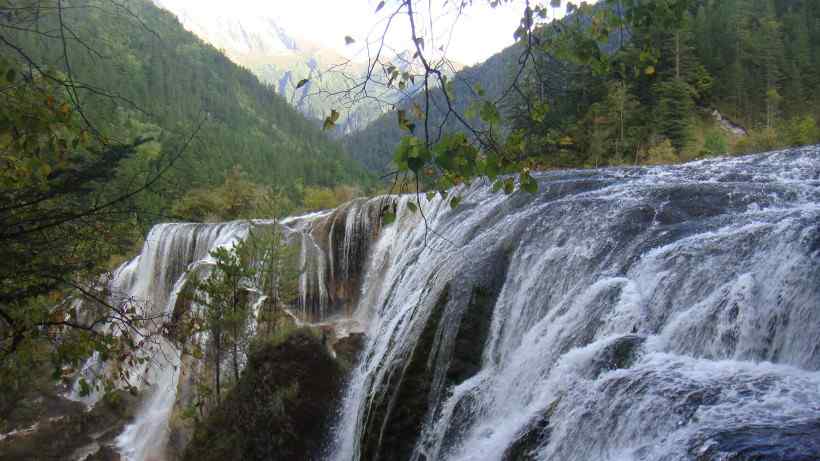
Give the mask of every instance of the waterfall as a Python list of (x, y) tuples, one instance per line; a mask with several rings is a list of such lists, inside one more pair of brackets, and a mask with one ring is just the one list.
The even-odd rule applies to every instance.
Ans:
[[(185, 285), (187, 274), (199, 266), (210, 262), (209, 253), (217, 247), (231, 245), (239, 238), (244, 238), (248, 229), (248, 223), (233, 222), (213, 225), (197, 224), (161, 224), (154, 227), (147, 236), (140, 255), (115, 270), (108, 285), (109, 301), (114, 305), (132, 304), (139, 307), (146, 317), (156, 317), (158, 325), (170, 319), (176, 304), (176, 298)], [(131, 373), (135, 384), (147, 396), (138, 409), (134, 420), (117, 439), (118, 448), (127, 460), (139, 460), (161, 458), (168, 433), (168, 419), (175, 402), (180, 360), (179, 353), (171, 343), (158, 335), (156, 341), (149, 348), (150, 362), (133, 366)], [(89, 378), (106, 370), (95, 354), (85, 365), (82, 374)], [(75, 388), (74, 398), (93, 406), (100, 397), (98, 391), (80, 399)]]
[(421, 202), (428, 225), (406, 207), (407, 196), (398, 203), (397, 223), (384, 227), (370, 247), (356, 310), (369, 318), (366, 349), (350, 380), (328, 452), (328, 459), (493, 460), (563, 460), (820, 459), (820, 148), (812, 147), (745, 157), (705, 160), (678, 166), (553, 172), (538, 175), (539, 194), (496, 194), (480, 183), (450, 192), (464, 197), (457, 210), (440, 198)]
[[(364, 331), (367, 340), (358, 364), (349, 377), (334, 431), (328, 435), (327, 460), (696, 460), (766, 458), (797, 460), (820, 458), (820, 268), (820, 148), (814, 147), (744, 157), (706, 160), (678, 166), (549, 172), (538, 175), (539, 193), (503, 195), (478, 182), (449, 192), (462, 197), (462, 205), (452, 210), (448, 198), (421, 199), (423, 215), (407, 206), (414, 196), (357, 199), (336, 209), (280, 220), (287, 241), (300, 247), (298, 296), (289, 302), (292, 316), (307, 323), (334, 323), (337, 332)], [(112, 302), (142, 302), (155, 314), (171, 315), (189, 274), (213, 263), (208, 252), (247, 237), (249, 229), (271, 221), (213, 224), (161, 224), (152, 229), (139, 256), (117, 269), (110, 284)], [(179, 353), (169, 341), (158, 341), (153, 364), (133, 371), (143, 378), (143, 399), (135, 419), (117, 439), (118, 450), (129, 460), (164, 459), (170, 416), (185, 385)], [(379, 217), (387, 209), (396, 210), (397, 222), (383, 226)], [(83, 372), (98, 373), (101, 365), (92, 359)], [(254, 293), (253, 311), (264, 301), (263, 293)]]
[(370, 246), (380, 229), (379, 215), (383, 207), (393, 203), (393, 197), (377, 197), (369, 199), (356, 199), (333, 210), (284, 219), (282, 223), (291, 243), (300, 246), (300, 266), (302, 270), (299, 281), (298, 317), (306, 321), (319, 322), (349, 318), (355, 314), (349, 308), (357, 300), (365, 263), (368, 257)]
[[(169, 320), (174, 314), (178, 295), (185, 287), (189, 274), (204, 271), (214, 262), (209, 253), (219, 247), (231, 247), (238, 240), (247, 238), (249, 230), (255, 226), (270, 226), (274, 221), (240, 221), (218, 224), (161, 224), (152, 228), (139, 255), (121, 266), (113, 273), (109, 284), (110, 302), (114, 304), (131, 303), (141, 306), (147, 315)], [(351, 281), (361, 270), (371, 236), (378, 230), (370, 224), (377, 221), (378, 206), (383, 199), (361, 199), (337, 210), (286, 219), (280, 223), (290, 243), (301, 246), (299, 303), (296, 315), (299, 320), (321, 322), (341, 313), (335, 311), (356, 291), (333, 280), (333, 258), (339, 258), (338, 268)], [(178, 397), (182, 364), (179, 352), (170, 341), (159, 335), (151, 350), (151, 362), (135, 366), (131, 371), (144, 396), (133, 423), (128, 425), (117, 439), (117, 447), (125, 459), (136, 461), (151, 459), (164, 459), (169, 430), (168, 422)], [(91, 378), (105, 371), (104, 365), (95, 354), (81, 370), (82, 377)], [(93, 406), (100, 397), (99, 392), (83, 398), (79, 396), (79, 385), (71, 397)], [(253, 303), (254, 318), (249, 319), (250, 331), (256, 331), (255, 313), (265, 298), (260, 293)], [(347, 325), (347, 330), (359, 330), (356, 325)], [(337, 220), (342, 232), (334, 232)], [(356, 236), (347, 236), (345, 231), (357, 232)]]

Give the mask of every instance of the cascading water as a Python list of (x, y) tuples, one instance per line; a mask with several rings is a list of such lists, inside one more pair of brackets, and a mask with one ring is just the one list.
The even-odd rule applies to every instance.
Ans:
[(739, 158), (708, 160), (680, 166), (559, 172), (540, 175), (540, 193), (493, 194), (483, 184), (455, 191), (463, 196), (462, 205), (453, 211), (443, 199), (422, 203), (430, 229), (400, 201), (397, 224), (385, 227), (371, 249), (357, 308), (370, 316), (367, 345), (350, 380), (328, 455), (330, 459), (492, 460), (515, 459), (561, 460), (820, 459), (820, 149), (816, 147)]
[[(540, 193), (501, 195), (480, 184), (451, 192), (464, 198), (455, 211), (441, 198), (423, 202), (424, 219), (406, 208), (411, 197), (358, 199), (335, 210), (286, 219), (280, 222), (289, 241), (301, 247), (299, 292), (292, 314), (306, 322), (333, 322), (341, 332), (365, 328), (368, 342), (349, 381), (327, 452), (327, 459), (492, 460), (695, 460), (766, 458), (797, 460), (820, 458), (820, 223), (820, 148), (805, 149), (738, 158), (702, 161), (680, 166), (557, 172), (539, 175)], [(141, 255), (118, 270), (112, 283), (113, 296), (150, 302), (154, 312), (170, 315), (189, 272), (210, 263), (208, 251), (246, 237), (251, 222), (212, 225), (166, 224), (153, 228)], [(140, 371), (151, 385), (136, 418), (118, 438), (118, 448), (128, 460), (163, 459), (169, 418), (181, 388), (179, 356), (169, 343), (162, 341), (158, 353), (165, 365)], [(395, 224), (381, 226), (379, 213), (396, 205)]]
[[(177, 297), (185, 287), (189, 274), (204, 271), (213, 263), (210, 253), (218, 247), (229, 247), (247, 236), (251, 227), (272, 225), (270, 220), (216, 224), (159, 224), (151, 230), (140, 255), (116, 269), (109, 284), (110, 300), (113, 304), (134, 303), (142, 306), (147, 316), (156, 316), (161, 322), (171, 319), (177, 306)], [(379, 200), (356, 200), (347, 208), (287, 219), (280, 224), (292, 243), (301, 247), (301, 273), (299, 298), (294, 315), (300, 320), (322, 322), (335, 315), (352, 290), (333, 280), (334, 257), (340, 260), (334, 266), (352, 280), (361, 271), (368, 244), (376, 230), (370, 223), (377, 220)], [(134, 420), (117, 439), (117, 447), (126, 460), (166, 459), (165, 448), (169, 434), (168, 420), (179, 397), (181, 367), (186, 366), (180, 360), (179, 351), (163, 337), (159, 337), (152, 351), (152, 360), (131, 370), (132, 376), (138, 377), (145, 396)], [(93, 356), (81, 372), (87, 379), (104, 371), (103, 364)], [(80, 398), (78, 385), (72, 397), (93, 406), (99, 397), (99, 393)], [(258, 296), (251, 309), (254, 313), (265, 300), (265, 296)], [(255, 314), (249, 324), (249, 332), (256, 331)], [(355, 236), (350, 236), (343, 231), (353, 229)], [(346, 330), (355, 330), (361, 327), (347, 325)], [(339, 233), (332, 231), (338, 226), (343, 232)]]
[(292, 243), (300, 246), (300, 267), (302, 271), (299, 280), (298, 316), (304, 320), (316, 322), (331, 320), (349, 319), (353, 314), (349, 308), (358, 298), (365, 261), (368, 257), (371, 243), (380, 230), (379, 217), (381, 209), (394, 201), (388, 197), (378, 197), (370, 199), (356, 199), (333, 210), (284, 219), (282, 224)]
[[(187, 274), (198, 265), (208, 263), (210, 251), (219, 246), (232, 245), (236, 239), (244, 238), (248, 229), (248, 223), (235, 222), (215, 225), (191, 224), (163, 224), (155, 226), (148, 235), (140, 255), (122, 266), (114, 273), (109, 287), (111, 302), (115, 304), (132, 303), (143, 306), (146, 316), (168, 320), (173, 312), (177, 296), (185, 283)], [(167, 340), (160, 336), (152, 351), (151, 367), (147, 363), (131, 371), (137, 379), (136, 384), (143, 388), (148, 395), (139, 409), (134, 420), (117, 439), (118, 448), (127, 460), (161, 459), (168, 431), (167, 422), (174, 404), (179, 373), (179, 354)], [(87, 368), (100, 370), (93, 357)]]

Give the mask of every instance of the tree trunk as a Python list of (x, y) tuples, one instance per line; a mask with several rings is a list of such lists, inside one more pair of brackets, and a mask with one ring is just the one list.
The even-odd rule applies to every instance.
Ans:
[(232, 341), (233, 361), (233, 367), (235, 382), (238, 383), (239, 379), (239, 368), (238, 355), (239, 351), (238, 347), (239, 337), (239, 320), (238, 316), (239, 306), (239, 290), (237, 286), (234, 290), (233, 299), (233, 319), (232, 329), (233, 337)]
[(217, 403), (219, 403), (221, 399), (220, 398), (221, 392), (220, 373), (222, 349), (221, 340), (221, 334), (217, 333), (214, 335), (215, 355), (216, 358), (215, 363), (215, 381), (216, 389)]
[(233, 363), (235, 382), (239, 382), (239, 374), (238, 351), (238, 342), (235, 337), (233, 345)]
[(676, 68), (676, 78), (679, 79), (681, 78), (680, 65), (680, 31), (678, 30), (675, 34), (675, 38), (676, 54), (675, 58), (676, 60), (675, 64)]

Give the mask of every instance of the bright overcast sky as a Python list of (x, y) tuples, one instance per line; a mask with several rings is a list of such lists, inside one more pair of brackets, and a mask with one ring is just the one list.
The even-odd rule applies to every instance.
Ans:
[[(368, 36), (371, 43), (380, 35), (379, 31), (384, 28), (384, 18), (399, 1), (387, 0), (386, 5), (378, 15), (373, 13), (380, 0), (169, 0), (193, 8), (208, 10), (209, 14), (221, 15), (225, 14), (262, 16), (274, 18), (289, 34), (335, 50), (350, 57), (360, 51)], [(428, 50), (445, 45), (448, 58), (459, 63), (470, 65), (482, 61), (513, 43), (513, 34), (520, 20), (525, 4), (524, 0), (516, 0), (493, 9), (488, 4), (489, 0), (477, 0), (458, 17), (452, 4), (459, 2), (451, 1), (443, 8), (444, 0), (416, 1), (427, 23), (419, 26), (426, 36)], [(389, 40), (392, 47), (406, 49), (410, 43), (406, 16), (401, 16), (395, 26)], [(433, 5), (433, 36), (437, 42), (432, 47), (430, 29), (430, 15), (426, 8), (428, 4)], [(348, 34), (357, 40), (357, 44), (345, 47), (344, 38)], [(563, 14), (562, 8), (554, 13)], [(549, 0), (540, 0), (545, 4), (549, 4)]]

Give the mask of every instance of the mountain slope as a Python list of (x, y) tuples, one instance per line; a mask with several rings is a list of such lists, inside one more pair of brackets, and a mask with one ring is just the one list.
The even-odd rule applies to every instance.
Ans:
[[(591, 64), (577, 65), (572, 62), (586, 62), (584, 56), (566, 57), (563, 62), (540, 50), (519, 84), (522, 91), (498, 107), (509, 115), (506, 131), (517, 130), (521, 135), (524, 157), (543, 168), (613, 165), (628, 163), (669, 163), (729, 152), (756, 152), (820, 141), (818, 90), (820, 83), (820, 9), (817, 2), (793, 0), (728, 0), (719, 2), (691, 2), (674, 27), (662, 21), (650, 21), (632, 30), (632, 34), (613, 34), (595, 52), (609, 59), (598, 61), (597, 73)], [(475, 67), (458, 72), (454, 92), (456, 108), (463, 112), (470, 100), (478, 99), (470, 87), (478, 83), (485, 89), (485, 99), (495, 102), (510, 83), (521, 49), (513, 46)], [(390, 170), (394, 151), (403, 133), (398, 127), (396, 113), (385, 114), (366, 129), (343, 140), (349, 152), (379, 174)], [(558, 41), (584, 35), (591, 21), (618, 15), (604, 14), (607, 3), (601, 2), (588, 13), (577, 13), (562, 20), (562, 35), (552, 37)], [(443, 97), (435, 94), (429, 125), (436, 128), (442, 120)], [(444, 131), (464, 130), (450, 119)], [(657, 57), (648, 59), (642, 49), (653, 49)], [(730, 116), (740, 127), (726, 122), (721, 113)], [(548, 108), (535, 118), (533, 107)], [(552, 28), (544, 28), (545, 38), (549, 41)]]
[[(276, 92), (309, 118), (323, 120), (334, 108), (341, 113), (336, 132), (342, 134), (354, 132), (362, 128), (384, 112), (383, 104), (369, 100), (351, 102), (340, 96), (331, 96), (350, 88), (351, 82), (361, 79), (367, 71), (366, 64), (350, 61), (336, 52), (289, 33), (282, 20), (269, 16), (263, 11), (251, 11), (246, 8), (231, 8), (230, 4), (218, 5), (216, 11), (179, 0), (154, 0), (156, 4), (176, 15), (185, 28), (223, 52), (235, 62), (249, 69), (263, 81), (273, 86)], [(403, 93), (393, 89), (381, 89), (373, 87), (370, 92), (387, 101), (398, 101)], [(303, 86), (296, 88), (303, 79), (309, 80)], [(342, 68), (333, 70), (341, 63), (346, 63)]]
[[(282, 189), (298, 202), (304, 185), (366, 184), (370, 177), (340, 147), (294, 109), (268, 85), (263, 84), (249, 71), (238, 66), (215, 48), (184, 29), (175, 16), (157, 7), (148, 0), (133, 0), (127, 4), (127, 10), (110, 1), (76, 0), (65, 10), (63, 19), (77, 39), (67, 41), (73, 79), (100, 91), (80, 91), (81, 100), (90, 119), (104, 134), (117, 139), (149, 136), (157, 139), (150, 150), (132, 161), (130, 168), (150, 167), (165, 153), (179, 148), (201, 122), (201, 128), (188, 153), (166, 176), (162, 184), (154, 188), (155, 197), (151, 198), (159, 214), (170, 207), (170, 200), (189, 189), (221, 183), (227, 172), (238, 164), (255, 183)], [(18, 31), (5, 37), (25, 50), (37, 61), (68, 74), (57, 39)], [(45, 17), (40, 20), (41, 28), (56, 24), (57, 17)], [(115, 98), (100, 96), (102, 92), (116, 94)]]
[[(494, 55), (484, 62), (475, 66), (466, 67), (456, 73), (452, 78), (453, 103), (455, 109), (462, 113), (466, 110), (471, 101), (475, 100), (477, 87), (481, 89), (485, 99), (496, 100), (502, 95), (509, 83), (510, 75), (521, 52), (521, 47), (514, 45)], [(397, 112), (392, 111), (382, 115), (360, 131), (350, 134), (342, 139), (343, 144), (351, 155), (372, 171), (383, 174), (389, 170), (395, 147), (407, 132), (400, 129), (397, 120)], [(438, 135), (438, 128), (441, 124), (446, 104), (438, 88), (431, 91), (430, 119), (431, 133), (434, 137)], [(452, 117), (443, 126), (443, 132), (464, 130)], [(415, 102), (422, 108), (425, 100), (417, 95)], [(410, 103), (405, 103), (404, 107), (409, 107)]]

